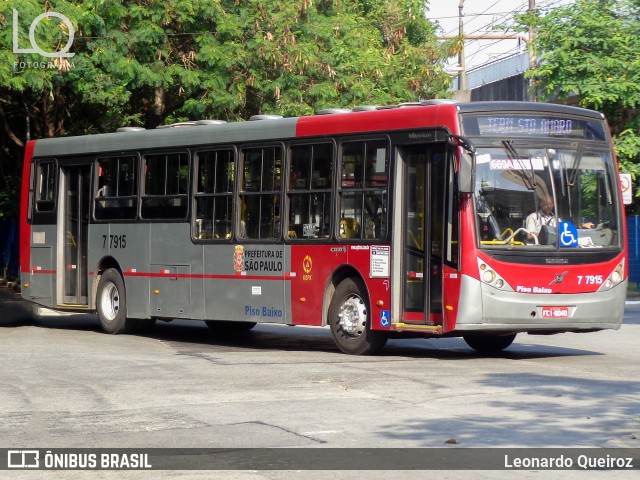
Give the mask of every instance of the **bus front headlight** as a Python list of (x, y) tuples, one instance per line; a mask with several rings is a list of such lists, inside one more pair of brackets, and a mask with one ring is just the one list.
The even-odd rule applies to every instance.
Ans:
[(623, 259), (614, 270), (607, 278), (603, 283), (603, 285), (597, 291), (605, 291), (610, 289), (614, 287), (622, 282), (624, 278), (624, 261)]
[(484, 261), (477, 257), (478, 266), (480, 274), (480, 280), (484, 283), (493, 287), (500, 290), (507, 291), (513, 291), (512, 287), (494, 270)]

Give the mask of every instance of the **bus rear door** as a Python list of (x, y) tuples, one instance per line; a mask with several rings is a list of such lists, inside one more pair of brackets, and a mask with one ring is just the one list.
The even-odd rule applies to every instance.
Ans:
[(59, 305), (65, 305), (84, 306), (88, 305), (88, 283), (87, 256), (88, 228), (90, 204), (90, 181), (91, 165), (61, 167), (59, 179), (59, 195), (58, 228), (57, 237), (58, 241), (57, 270), (57, 297)]

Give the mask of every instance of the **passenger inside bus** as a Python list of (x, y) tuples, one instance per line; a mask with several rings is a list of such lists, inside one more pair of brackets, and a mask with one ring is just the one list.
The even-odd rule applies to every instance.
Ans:
[(98, 184), (98, 188), (96, 196), (101, 197), (108, 196), (108, 188), (109, 176), (107, 162), (101, 163), (99, 169)]

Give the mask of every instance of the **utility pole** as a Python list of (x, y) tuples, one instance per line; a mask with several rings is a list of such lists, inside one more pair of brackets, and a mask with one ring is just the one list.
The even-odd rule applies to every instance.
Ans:
[[(534, 70), (537, 65), (537, 59), (534, 41), (536, 34), (535, 28), (532, 24), (529, 29), (529, 40), (528, 44), (529, 52), (529, 69)], [(536, 87), (534, 78), (529, 78), (529, 93), (531, 101), (537, 101), (535, 88)], [(535, 0), (529, 0), (529, 13), (534, 14), (536, 7)]]
[(464, 24), (463, 20), (464, 14), (463, 10), (464, 4), (464, 0), (460, 0), (458, 8), (459, 8), (459, 37), (461, 42), (461, 46), (459, 54), (458, 65), (460, 70), (458, 78), (458, 90), (462, 91), (467, 90), (466, 72), (465, 49)]
[[(535, 68), (537, 61), (534, 43), (536, 33), (535, 28), (531, 25), (529, 31), (529, 49), (530, 55), (529, 62), (530, 68)], [(536, 8), (535, 0), (529, 0), (529, 12), (533, 14)]]

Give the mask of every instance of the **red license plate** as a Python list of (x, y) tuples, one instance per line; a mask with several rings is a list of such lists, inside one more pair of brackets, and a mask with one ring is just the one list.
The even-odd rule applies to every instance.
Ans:
[(541, 309), (541, 317), (544, 318), (560, 319), (569, 318), (571, 314), (570, 307), (566, 306), (542, 306)]

